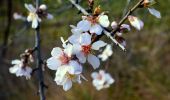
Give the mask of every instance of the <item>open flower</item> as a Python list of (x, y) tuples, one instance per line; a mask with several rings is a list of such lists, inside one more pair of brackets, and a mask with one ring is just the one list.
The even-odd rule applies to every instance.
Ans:
[(38, 27), (38, 23), (41, 22), (41, 18), (45, 17), (45, 18), (49, 19), (53, 19), (53, 15), (52, 15), (48, 13), (47, 13), (46, 9), (47, 11), (47, 6), (44, 4), (40, 5), (38, 9), (34, 8), (32, 4), (25, 4), (26, 9), (29, 11), (29, 16), (28, 14), (27, 20), (28, 22), (32, 22), (32, 28), (37, 28)]
[(57, 70), (58, 67), (64, 65), (69, 64), (69, 62), (70, 62), (73, 51), (73, 48), (71, 44), (69, 44), (63, 49), (62, 49), (58, 47), (53, 48), (53, 50), (51, 52), (52, 57), (47, 60), (47, 66), (52, 70)]
[(112, 47), (110, 44), (108, 44), (102, 53), (103, 54), (98, 55), (99, 59), (100, 57), (102, 61), (105, 61), (113, 54)]
[(41, 22), (41, 18), (39, 18), (38, 14), (35, 12), (37, 11), (36, 8), (34, 8), (32, 4), (25, 4), (25, 6), (29, 12), (29, 14), (27, 18), (28, 23), (29, 22), (32, 22), (32, 28), (37, 28), (38, 24), (38, 22)]
[(101, 90), (101, 89), (110, 87), (110, 85), (114, 83), (114, 80), (109, 73), (105, 73), (105, 71), (104, 70), (100, 70), (99, 73), (95, 72), (92, 73), (91, 76), (93, 79), (93, 86), (95, 86), (97, 90)]
[(131, 15), (127, 17), (129, 18), (128, 19), (130, 23), (130, 24), (138, 30), (141, 30), (142, 29), (144, 25), (143, 21), (142, 21), (137, 17)]
[(100, 48), (105, 46), (106, 44), (106, 43), (100, 40), (93, 43), (90, 42), (92, 42), (91, 39), (91, 35), (87, 33), (82, 33), (84, 34), (80, 34), (80, 38), (76, 38), (76, 35), (75, 38), (70, 38), (69, 40), (73, 45), (74, 51), (76, 52), (76, 56), (79, 60), (81, 63), (85, 63), (86, 62), (86, 58), (87, 59), (89, 63), (93, 66), (94, 69), (98, 68), (100, 64), (99, 58), (92, 54), (92, 50), (99, 50)]
[[(107, 15), (104, 15), (102, 14), (96, 17), (97, 16), (87, 16), (83, 17), (83, 20), (79, 22), (81, 23), (79, 23), (81, 26), (86, 25), (85, 27), (88, 28), (90, 29), (88, 29), (91, 34), (94, 34), (101, 35), (101, 34), (103, 30), (102, 26), (103, 27), (108, 27), (110, 24), (110, 22)], [(87, 23), (88, 22), (88, 24), (84, 24)]]
[(69, 65), (65, 65), (58, 67), (56, 74), (55, 79), (54, 79), (57, 84), (58, 85), (62, 85), (64, 90), (66, 91), (70, 89), (72, 86), (72, 82), (82, 83), (81, 82), (80, 78), (81, 78), (82, 67), (79, 63), (75, 61), (71, 61)]
[(25, 76), (27, 78), (25, 79), (30, 79), (31, 78), (31, 74), (32, 70), (30, 67), (26, 66), (24, 66), (23, 61), (16, 59), (18, 60), (12, 60), (12, 64), (15, 65), (13, 67), (9, 68), (9, 72), (13, 74), (16, 74), (17, 77), (21, 76)]

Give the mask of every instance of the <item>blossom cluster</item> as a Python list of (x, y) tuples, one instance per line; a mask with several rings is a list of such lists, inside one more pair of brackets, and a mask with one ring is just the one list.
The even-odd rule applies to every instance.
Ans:
[[(73, 82), (81, 84), (82, 80), (82, 79), (87, 80), (83, 75), (83, 71), (85, 64), (85, 63), (89, 63), (92, 67), (94, 70), (99, 68), (101, 63), (100, 60), (102, 61), (106, 61), (113, 53), (112, 49), (112, 45), (105, 42), (101, 40), (95, 38), (102, 35), (104, 30), (107, 29), (117, 30), (115, 34), (115, 38), (121, 46), (125, 47), (126, 46), (126, 42), (124, 38), (123, 37), (123, 33), (130, 31), (132, 26), (138, 30), (142, 29), (144, 25), (144, 22), (137, 17), (131, 14), (127, 16), (128, 21), (129, 19), (130, 25), (121, 23), (123, 24), (118, 23), (115, 21), (110, 22), (109, 19), (108, 15), (104, 12), (101, 11), (100, 6), (99, 6), (94, 9), (92, 15), (82, 16), (82, 20), (79, 21), (76, 26), (72, 25), (70, 25), (71, 29), (71, 37), (70, 35), (66, 41), (63, 37), (61, 37), (62, 47), (54, 47), (51, 52), (51, 57), (47, 59), (46, 63), (48, 68), (56, 71), (55, 77), (54, 81), (55, 81), (57, 85), (63, 86), (63, 88), (65, 91), (69, 90), (72, 86)], [(28, 17), (26, 18), (28, 22), (32, 22), (32, 28), (36, 28), (38, 27), (38, 23), (41, 22), (41, 18), (44, 17), (49, 18), (47, 19), (52, 19), (53, 17), (51, 14), (47, 13), (46, 9), (47, 9), (46, 5), (40, 5), (40, 7), (36, 9), (30, 4), (25, 4), (25, 7), (28, 9), (29, 13)], [(93, 85), (97, 88), (95, 89), (100, 90), (104, 88), (108, 88), (111, 84), (113, 84), (115, 80), (112, 78), (110, 74), (105, 72), (104, 70), (100, 70), (99, 73), (95, 72), (92, 73), (91, 76), (93, 79)], [(27, 66), (23, 60), (14, 60), (11, 64), (15, 64), (11, 69), (10, 67), (10, 72), (16, 74), (16, 76), (26, 76), (26, 78), (30, 78), (31, 76), (32, 69), (31, 68)], [(140, 7), (144, 7), (148, 9), (150, 13), (158, 18), (161, 18), (160, 12), (150, 7), (154, 4), (154, 0), (145, 0), (141, 3)], [(17, 19), (24, 19), (23, 17), (15, 13), (14, 17)]]
[[(47, 65), (50, 69), (55, 70), (56, 70), (56, 73), (55, 80), (58, 85), (62, 85), (64, 90), (66, 91), (70, 89), (72, 85), (72, 81), (73, 82), (81, 83), (81, 78), (85, 79), (86, 80), (82, 74), (83, 68), (83, 64), (87, 62), (95, 69), (99, 68), (100, 64), (99, 56), (103, 61), (107, 59), (108, 57), (112, 55), (112, 50), (110, 45), (101, 40), (93, 41), (93, 37), (98, 35), (102, 35), (103, 27), (109, 27), (110, 23), (108, 16), (103, 13), (99, 13), (99, 8), (95, 8), (97, 9), (94, 11), (94, 16), (83, 16), (81, 21), (78, 22), (76, 26), (71, 25), (72, 30), (71, 28), (72, 35), (65, 41), (62, 37), (61, 39), (63, 48), (57, 47), (53, 48), (51, 52), (52, 57), (47, 60)], [(98, 56), (95, 55), (95, 51), (97, 51), (106, 46), (107, 46), (105, 52), (104, 52)]]

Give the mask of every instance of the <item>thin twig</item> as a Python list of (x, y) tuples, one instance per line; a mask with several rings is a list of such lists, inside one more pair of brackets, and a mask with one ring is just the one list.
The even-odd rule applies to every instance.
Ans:
[(117, 28), (114, 30), (112, 30), (111, 34), (113, 37), (115, 33), (118, 32), (122, 24), (127, 20), (128, 16), (132, 14), (137, 8), (140, 8), (138, 7), (142, 4), (140, 3), (143, 3), (144, 0), (140, 0), (136, 5), (129, 10), (126, 14), (120, 21), (118, 24)]
[[(44, 88), (45, 90), (44, 83), (44, 79), (42, 67), (41, 51), (40, 41), (41, 43), (40, 38), (40, 23), (36, 29), (35, 38), (35, 45), (37, 53), (37, 68), (39, 69), (38, 72), (39, 86), (39, 92), (40, 100), (45, 100), (46, 98), (45, 97)], [(36, 9), (38, 9), (40, 2), (40, 0), (36, 0)]]

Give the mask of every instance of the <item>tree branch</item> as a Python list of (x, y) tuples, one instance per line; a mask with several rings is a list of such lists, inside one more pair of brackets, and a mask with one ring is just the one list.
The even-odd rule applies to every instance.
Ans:
[(139, 9), (139, 7), (144, 0), (140, 0), (135, 6), (130, 9), (122, 19), (123, 20), (120, 20), (119, 24), (118, 22), (118, 27), (114, 30), (112, 30), (111, 34), (113, 37), (115, 33), (118, 32), (122, 24), (127, 20), (128, 16), (132, 14), (138, 7)]
[[(42, 67), (41, 51), (40, 41), (41, 43), (40, 38), (40, 22), (39, 24), (35, 31), (36, 31), (35, 36), (35, 45), (36, 49), (37, 53), (36, 51), (37, 55), (37, 64), (38, 72), (39, 86), (39, 90), (40, 100), (45, 100), (46, 98), (45, 97), (44, 88), (45, 90), (44, 83), (44, 79)], [(40, 2), (40, 0), (36, 0), (36, 9), (38, 9)]]

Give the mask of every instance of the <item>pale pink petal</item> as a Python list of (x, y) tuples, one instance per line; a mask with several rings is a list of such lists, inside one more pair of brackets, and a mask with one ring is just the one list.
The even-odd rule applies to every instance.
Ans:
[(91, 44), (91, 35), (87, 33), (83, 33), (80, 38), (80, 44), (83, 45), (87, 45)]
[(68, 79), (63, 86), (63, 88), (66, 92), (67, 91), (72, 87), (72, 81)]
[(89, 54), (87, 59), (90, 64), (91, 64), (94, 69), (95, 69), (99, 68), (100, 64), (99, 58), (98, 58), (95, 56), (91, 54)]
[(80, 63), (85, 63), (86, 62), (86, 58), (84, 54), (81, 52), (80, 52), (76, 54), (76, 56), (79, 60)]
[(108, 27), (110, 24), (110, 22), (107, 15), (100, 15), (98, 20), (101, 26), (102, 25), (104, 27)]
[(30, 12), (36, 12), (36, 10), (33, 6), (32, 4), (25, 4), (25, 8)]
[(106, 46), (108, 44), (100, 40), (95, 42), (92, 44), (92, 49), (94, 50), (98, 50), (102, 47)]
[(160, 12), (153, 8), (148, 8), (148, 9), (150, 13), (151, 14), (157, 18), (161, 18), (161, 16)]
[(58, 47), (56, 47), (52, 49), (51, 54), (53, 57), (60, 57), (63, 53), (62, 49)]
[(130, 16), (132, 15), (128, 16), (129, 21), (133, 27), (134, 27), (138, 30), (141, 30), (143, 28), (144, 24), (140, 19), (134, 16)]
[(118, 24), (117, 23), (116, 21), (113, 21), (111, 24), (112, 29), (116, 29)]
[(57, 70), (58, 67), (61, 66), (61, 61), (54, 57), (50, 57), (52, 58), (47, 59), (47, 67), (52, 70)]
[[(35, 17), (32, 21), (32, 28), (37, 28), (38, 26), (38, 21)], [(27, 18), (27, 20), (28, 20), (28, 19)]]
[(86, 20), (84, 20), (80, 21), (77, 25), (77, 28), (83, 31), (84, 32), (88, 31), (90, 29), (91, 23), (90, 22)]
[(17, 59), (16, 60), (12, 60), (11, 64), (21, 64), (21, 60)]
[(92, 78), (95, 79), (98, 77), (98, 73), (97, 72), (93, 72), (91, 75)]
[(82, 71), (82, 66), (76, 61), (71, 61), (69, 62), (70, 70), (68, 72), (71, 74), (80, 74)]
[(75, 34), (71, 35), (68, 39), (70, 43), (75, 44), (80, 43), (80, 35), (82, 34)]
[(90, 33), (94, 33), (98, 35), (101, 35), (103, 30), (101, 26), (98, 24), (94, 24), (96, 25), (92, 25), (92, 27), (90, 29)]

